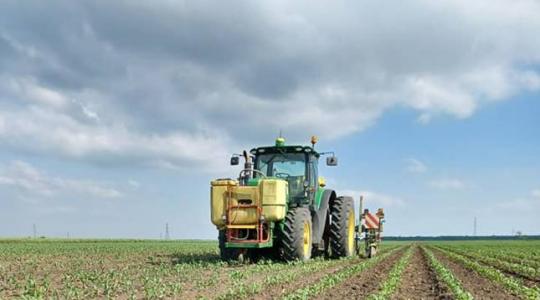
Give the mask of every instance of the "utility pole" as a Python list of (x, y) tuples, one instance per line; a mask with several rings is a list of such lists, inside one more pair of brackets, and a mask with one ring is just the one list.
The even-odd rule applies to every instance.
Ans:
[(37, 238), (37, 233), (36, 224), (33, 224), (33, 237), (34, 239)]
[(477, 218), (475, 215), (474, 219), (473, 232), (473, 236), (476, 236), (477, 234)]
[(166, 223), (165, 234), (165, 239), (168, 240), (170, 239), (169, 231), (169, 227), (168, 223)]

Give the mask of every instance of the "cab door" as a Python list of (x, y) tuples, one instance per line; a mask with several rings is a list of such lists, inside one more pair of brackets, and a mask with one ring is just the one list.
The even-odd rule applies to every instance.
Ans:
[(309, 182), (307, 190), (308, 193), (309, 203), (313, 205), (315, 200), (315, 196), (318, 188), (318, 173), (317, 175), (318, 167), (318, 160), (312, 155), (309, 156), (308, 167), (308, 182)]

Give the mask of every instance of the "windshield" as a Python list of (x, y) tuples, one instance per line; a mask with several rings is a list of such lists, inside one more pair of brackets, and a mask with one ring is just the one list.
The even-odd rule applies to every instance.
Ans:
[(300, 153), (301, 154), (286, 154), (277, 153), (273, 154), (258, 155), (257, 159), (257, 169), (259, 170), (267, 176), (272, 177), (280, 177), (285, 178), (291, 176), (305, 176), (305, 155)]
[(302, 153), (272, 153), (266, 154), (258, 155), (256, 159), (256, 168), (268, 177), (278, 177), (287, 180), (289, 187), (289, 194), (291, 198), (304, 197), (304, 183), (306, 179), (306, 156)]

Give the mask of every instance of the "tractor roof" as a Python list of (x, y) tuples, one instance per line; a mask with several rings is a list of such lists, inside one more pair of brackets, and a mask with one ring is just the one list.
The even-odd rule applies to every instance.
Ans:
[(281, 145), (277, 145), (275, 146), (266, 146), (254, 148), (250, 150), (250, 153), (256, 155), (254, 154), (275, 153), (308, 153), (314, 155), (318, 158), (321, 155), (310, 146), (296, 145), (287, 145), (289, 146)]

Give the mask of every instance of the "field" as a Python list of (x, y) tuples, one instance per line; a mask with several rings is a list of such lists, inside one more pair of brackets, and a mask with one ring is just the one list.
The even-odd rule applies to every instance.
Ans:
[(333, 260), (318, 258), (306, 263), (291, 263), (264, 261), (248, 264), (229, 264), (219, 261), (216, 242), (200, 241), (26, 240), (0, 240), (0, 299), (17, 298), (33, 299), (38, 298), (81, 299), (95, 298), (146, 299), (166, 298), (189, 299), (240, 299), (244, 298), (319, 299), (421, 299), (540, 299), (540, 241), (486, 241), (410, 243), (384, 242), (384, 247), (377, 257), (372, 259), (356, 258)]

